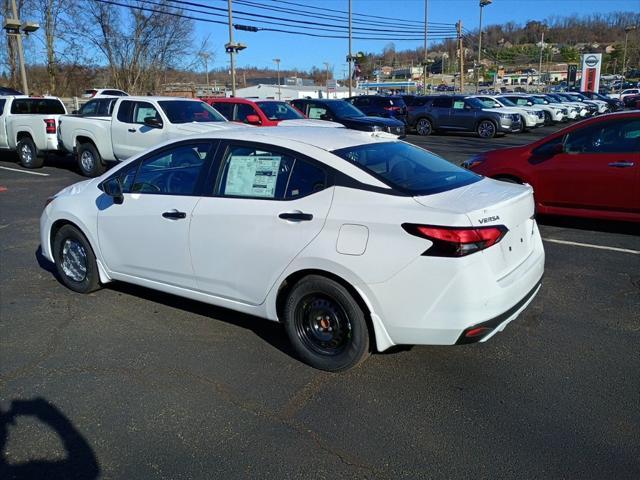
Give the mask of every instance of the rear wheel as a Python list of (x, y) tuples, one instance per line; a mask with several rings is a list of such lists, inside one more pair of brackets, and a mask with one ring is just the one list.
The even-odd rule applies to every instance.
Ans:
[(482, 120), (477, 127), (477, 134), (482, 138), (493, 138), (496, 134), (497, 130), (496, 126), (492, 121), (488, 120)]
[(284, 307), (284, 323), (289, 338), (300, 359), (315, 368), (334, 372), (343, 371), (354, 367), (367, 358), (370, 352), (369, 343), (369, 332), (364, 312), (344, 286), (330, 279), (315, 275), (311, 275), (299, 281), (290, 292)]
[(82, 174), (87, 177), (96, 177), (105, 172), (105, 166), (95, 146), (90, 143), (83, 143), (78, 147), (77, 156), (78, 165)]
[(433, 130), (432, 124), (430, 120), (426, 118), (422, 118), (417, 121), (416, 126), (416, 131), (419, 135), (423, 136), (427, 136), (431, 134)]
[(71, 225), (65, 225), (56, 232), (53, 242), (53, 253), (56, 269), (63, 284), (72, 290), (81, 293), (89, 293), (100, 288), (98, 269), (95, 256), (89, 243), (81, 232), (75, 227)]
[(17, 151), (20, 163), (23, 167), (32, 169), (35, 168), (41, 168), (43, 164), (44, 159), (38, 155), (37, 149), (33, 140), (29, 137), (22, 137), (17, 144)]

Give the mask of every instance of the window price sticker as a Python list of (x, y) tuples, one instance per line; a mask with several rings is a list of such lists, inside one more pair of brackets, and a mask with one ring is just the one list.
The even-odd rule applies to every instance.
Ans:
[(281, 160), (281, 156), (234, 156), (230, 158), (225, 188), (225, 195), (254, 197), (263, 198), (274, 198), (277, 179), (280, 168)]

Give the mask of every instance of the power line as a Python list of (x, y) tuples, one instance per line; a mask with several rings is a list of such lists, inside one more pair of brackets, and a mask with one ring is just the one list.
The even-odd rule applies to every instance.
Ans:
[[(228, 22), (219, 21), (210, 19), (197, 17), (164, 10), (157, 10), (152, 8), (148, 8), (137, 5), (130, 5), (121, 3), (111, 0), (95, 0), (100, 3), (113, 5), (133, 9), (155, 13), (204, 22), (224, 25), (228, 25)], [(329, 35), (272, 28), (268, 27), (257, 27), (259, 31), (267, 31), (320, 38), (327, 38), (344, 39), (349, 38), (345, 35)], [(351, 38), (362, 40), (382, 40), (387, 41), (391, 40), (402, 41), (413, 41), (420, 40), (424, 37), (419, 38), (377, 37), (354, 36)], [(165, 6), (162, 4), (155, 3), (150, 0), (142, 0), (144, 2), (156, 5)]]

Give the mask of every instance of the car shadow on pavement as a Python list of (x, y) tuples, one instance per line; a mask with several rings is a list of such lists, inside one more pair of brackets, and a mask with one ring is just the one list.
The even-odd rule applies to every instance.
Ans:
[(628, 222), (613, 221), (586, 219), (575, 217), (568, 217), (544, 215), (537, 215), (537, 221), (542, 225), (582, 230), (595, 231), (620, 234), (633, 235), (640, 236), (640, 224)]
[(297, 358), (291, 346), (281, 323), (232, 310), (147, 288), (131, 284), (119, 282), (113, 282), (105, 285), (105, 288), (167, 306), (173, 308), (220, 321), (249, 330), (266, 342), (292, 358)]
[[(87, 441), (60, 410), (44, 399), (40, 398), (26, 400), (13, 400), (8, 411), (4, 412), (0, 411), (0, 478), (5, 479), (23, 480), (32, 479), (63, 480), (92, 480), (97, 478), (101, 472), (96, 456)], [(16, 425), (16, 420), (20, 417), (33, 417), (57, 435), (66, 452), (65, 458), (52, 460), (39, 459), (18, 463), (8, 463), (6, 448), (8, 443), (10, 426)]]

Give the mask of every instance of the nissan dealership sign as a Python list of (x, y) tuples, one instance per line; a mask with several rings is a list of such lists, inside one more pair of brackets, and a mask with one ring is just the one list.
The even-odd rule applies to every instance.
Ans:
[(602, 59), (602, 54), (583, 54), (582, 68), (581, 91), (598, 92), (600, 78)]

